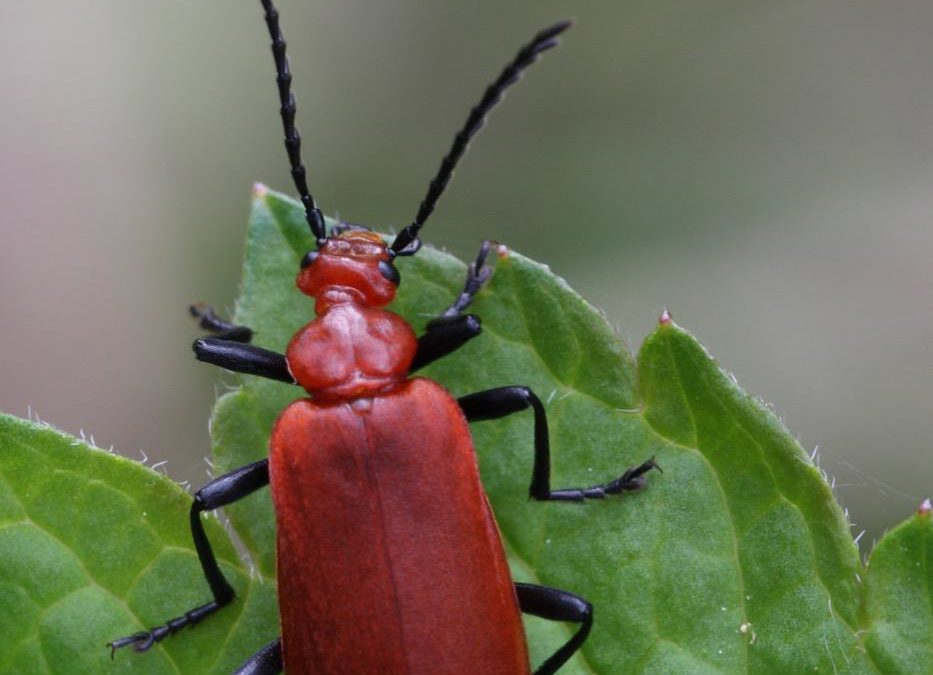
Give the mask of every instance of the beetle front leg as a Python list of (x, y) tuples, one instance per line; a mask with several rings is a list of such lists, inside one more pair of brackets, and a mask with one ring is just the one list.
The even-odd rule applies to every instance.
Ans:
[(249, 327), (231, 323), (217, 316), (213, 307), (202, 303), (197, 303), (189, 306), (190, 314), (199, 320), (199, 325), (210, 332), (211, 336), (199, 338), (193, 343), (193, 349), (198, 360), (216, 365), (231, 371), (259, 376), (292, 384), (295, 383), (288, 369), (284, 355), (249, 344), (253, 336), (253, 331)]
[(133, 644), (135, 651), (146, 651), (156, 643), (189, 625), (193, 625), (232, 601), (235, 596), (235, 591), (223, 575), (204, 529), (201, 514), (237, 501), (269, 483), (268, 460), (263, 459), (217, 478), (206, 485), (195, 494), (190, 513), (190, 524), (194, 543), (205, 578), (211, 590), (214, 599), (160, 626), (112, 641), (109, 645), (112, 651)]
[(292, 384), (296, 383), (288, 370), (285, 357), (281, 354), (249, 344), (253, 336), (253, 331), (248, 327), (229, 322), (219, 317), (212, 306), (197, 302), (189, 307), (190, 314), (199, 320), (199, 326), (210, 332), (211, 336), (199, 338), (193, 344), (193, 349), (198, 360), (216, 365), (231, 371), (259, 376)]
[(548, 620), (580, 623), (580, 628), (564, 645), (553, 654), (535, 671), (533, 675), (552, 675), (558, 671), (580, 647), (589, 635), (593, 621), (593, 606), (581, 597), (569, 592), (545, 586), (523, 583), (514, 583), (515, 590), (521, 612), (534, 615)]
[(418, 340), (418, 349), (414, 360), (410, 368), (411, 373), (438, 359), (451, 353), (481, 333), (481, 321), (475, 314), (462, 314), (477, 293), (491, 276), (492, 270), (485, 263), (493, 243), (486, 239), (482, 244), (475, 260), (469, 265), (463, 289), (452, 304), (437, 317), (427, 324), (425, 333)]
[(471, 313), (436, 323), (432, 322), (424, 334), (418, 338), (418, 348), (414, 359), (409, 368), (409, 372), (414, 372), (436, 360), (451, 353), (473, 338), (479, 335), (482, 330), (479, 318)]
[(189, 306), (189, 311), (193, 317), (199, 319), (199, 326), (208, 331), (215, 337), (222, 339), (244, 343), (249, 343), (254, 335), (251, 328), (226, 321), (217, 316), (213, 307), (203, 303), (196, 303)]
[(606, 483), (583, 488), (571, 488), (556, 490), (550, 489), (550, 454), (548, 424), (543, 404), (530, 388), (523, 386), (513, 386), (492, 389), (462, 397), (457, 400), (469, 422), (500, 418), (532, 407), (534, 414), (534, 463), (532, 479), (529, 490), (530, 497), (540, 501), (582, 501), (586, 499), (600, 499), (627, 491), (636, 491), (645, 485), (645, 474), (652, 469), (661, 470), (652, 457), (636, 467), (629, 468), (619, 477)]
[(489, 240), (484, 240), (475, 260), (469, 265), (465, 282), (462, 291), (451, 305), (441, 313), (441, 315), (428, 324), (429, 330), (432, 323), (440, 322), (458, 317), (469, 305), (474, 297), (491, 276), (493, 270), (485, 263), (491, 249), (493, 242)]
[(297, 384), (288, 369), (285, 355), (253, 345), (214, 337), (203, 337), (195, 340), (192, 347), (198, 360), (236, 372), (259, 376), (291, 384)]

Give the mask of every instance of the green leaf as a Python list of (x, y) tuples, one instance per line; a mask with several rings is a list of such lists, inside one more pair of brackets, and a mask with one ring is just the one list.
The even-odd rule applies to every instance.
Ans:
[(46, 426), (0, 414), (0, 672), (21, 674), (44, 673), (229, 673), (251, 653), (251, 643), (257, 633), (271, 640), (276, 634), (274, 584), (251, 579), (215, 519), (206, 524), (224, 571), (241, 595), (232, 607), (196, 630), (166, 641), (143, 656), (122, 649), (112, 661), (106, 642), (161, 623), (209, 599), (187, 526), (190, 498), (176, 483), (136, 462), (87, 445)]
[(864, 622), (870, 628), (865, 641), (869, 653), (882, 672), (907, 675), (933, 672), (933, 520), (928, 499), (916, 514), (887, 534), (872, 552), (865, 581)]
[[(483, 478), (497, 515), (516, 579), (556, 586), (582, 595), (596, 606), (592, 637), (563, 673), (916, 673), (933, 671), (929, 512), (913, 517), (884, 538), (864, 570), (846, 522), (820, 471), (767, 407), (743, 392), (691, 335), (668, 320), (662, 321), (633, 358), (602, 316), (541, 265), (501, 248), (492, 278), (470, 309), (483, 318), (484, 334), (425, 371), (457, 396), (501, 385), (528, 384), (546, 403), (551, 435), (554, 487), (585, 486), (612, 480), (626, 468), (655, 455), (665, 474), (650, 473), (645, 491), (583, 504), (539, 503), (526, 499), (532, 459), (531, 412), (472, 425)], [(237, 663), (278, 633), (274, 607), (274, 521), (267, 490), (226, 509), (265, 584), (249, 577), (218, 526), (210, 533), (243, 600), (144, 656), (120, 652), (112, 663), (101, 646), (108, 640), (169, 619), (209, 598), (187, 532), (188, 496), (158, 474), (33, 424), (4, 418), (0, 425), (0, 588), (0, 672), (105, 672), (230, 672)], [(234, 318), (256, 329), (255, 343), (282, 352), (295, 330), (313, 317), (312, 302), (293, 288), (299, 259), (313, 245), (297, 203), (259, 187), (253, 202), (241, 297)], [(293, 386), (236, 375), (237, 388), (219, 400), (212, 421), (217, 475), (265, 456), (269, 431), (279, 411), (303, 393)], [(427, 246), (415, 257), (398, 260), (403, 281), (395, 308), (418, 329), (450, 303), (462, 287), (465, 265)], [(539, 663), (571, 634), (573, 626), (528, 620), (532, 660)]]

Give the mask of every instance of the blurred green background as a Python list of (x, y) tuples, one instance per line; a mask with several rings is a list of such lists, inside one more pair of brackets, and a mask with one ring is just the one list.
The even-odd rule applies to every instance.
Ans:
[[(579, 20), (559, 51), (549, 54), (510, 95), (473, 146), (425, 233), (430, 242), (466, 256), (487, 236), (545, 262), (606, 313), (635, 350), (664, 307), (701, 339), (747, 390), (770, 402), (809, 451), (815, 447), (866, 545), (933, 491), (930, 466), (931, 404), (933, 159), (933, 6), (929, 2), (805, 1), (448, 2), (444, 3), (280, 0), (314, 193), (325, 212), (372, 226), (406, 225), (452, 136), (487, 82), (535, 30), (568, 15)], [(2, 237), (0, 248), (0, 409), (25, 416), (28, 409), (64, 430), (93, 434), (97, 443), (138, 458), (140, 449), (177, 479), (205, 482), (208, 413), (218, 389), (216, 370), (193, 362), (188, 346), (197, 333), (184, 309), (194, 299), (230, 309), (235, 294), (251, 182), (258, 180), (290, 193), (267, 38), (257, 2), (52, 1), (0, 4), (0, 182)]]

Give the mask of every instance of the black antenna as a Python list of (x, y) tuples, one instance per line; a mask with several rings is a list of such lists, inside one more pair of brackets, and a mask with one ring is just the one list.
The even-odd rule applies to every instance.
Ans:
[(323, 216), (310, 193), (306, 176), (306, 170), (300, 156), (301, 136), (295, 124), (296, 103), (294, 95), (291, 90), (291, 75), (288, 60), (285, 53), (286, 45), (283, 34), (279, 26), (279, 15), (271, 0), (260, 0), (265, 12), (265, 19), (272, 42), (271, 46), (276, 68), (278, 89), (281, 106), (280, 111), (285, 137), (285, 144), (291, 169), (291, 174), (305, 210), (306, 219), (319, 247), (326, 241), (326, 229)]
[(572, 25), (572, 20), (565, 20), (543, 30), (536, 34), (532, 41), (520, 49), (513, 61), (508, 64), (496, 80), (488, 86), (481, 100), (471, 111), (462, 129), (456, 134), (453, 144), (441, 163), (437, 173), (430, 183), (428, 191), (420, 206), (415, 219), (397, 235), (390, 247), (390, 253), (394, 255), (412, 255), (421, 247), (417, 234), (433, 211), (438, 199), (443, 193), (459, 160), (463, 155), (472, 137), (484, 126), (486, 116), (501, 100), (506, 90), (519, 80), (523, 71), (538, 60), (541, 53), (554, 47), (559, 43), (558, 36)]

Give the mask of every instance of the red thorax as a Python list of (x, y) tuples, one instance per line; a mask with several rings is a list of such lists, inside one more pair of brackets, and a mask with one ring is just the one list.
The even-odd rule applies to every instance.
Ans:
[(316, 259), (299, 273), (296, 284), (299, 290), (315, 299), (316, 318), (296, 333), (287, 348), (286, 357), (291, 376), (317, 401), (342, 401), (372, 396), (389, 391), (404, 381), (417, 348), (417, 340), (409, 324), (395, 313), (382, 309), (394, 299), (397, 286), (378, 269), (380, 261), (392, 264), (386, 245), (378, 235), (369, 232), (349, 231), (326, 241), (319, 249)]

